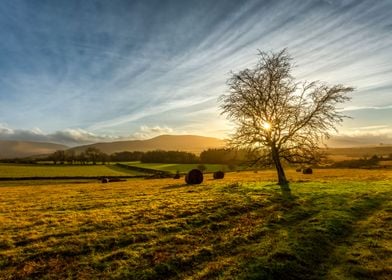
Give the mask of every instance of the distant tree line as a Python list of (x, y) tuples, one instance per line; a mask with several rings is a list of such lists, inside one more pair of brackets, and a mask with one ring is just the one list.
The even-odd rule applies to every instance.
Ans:
[(112, 154), (111, 155), (111, 161), (116, 162), (124, 162), (137, 161), (141, 161), (142, 157), (144, 154), (144, 152), (136, 151), (131, 152), (129, 151), (122, 151), (124, 152), (119, 152)]
[(140, 160), (143, 163), (185, 163), (183, 164), (190, 163), (196, 163), (200, 162), (200, 159), (195, 154), (187, 152), (175, 151), (165, 151), (157, 150), (155, 151), (151, 151), (145, 152), (142, 156)]
[(93, 147), (89, 147), (83, 152), (77, 153), (73, 150), (57, 150), (46, 159), (51, 161), (55, 164), (82, 164), (82, 165), (90, 163), (95, 164), (99, 163), (105, 164), (111, 161), (111, 159), (109, 155), (100, 151), (99, 149)]
[(5, 163), (22, 164), (35, 164), (37, 163), (37, 159), (31, 158), (6, 158), (4, 159), (0, 159), (0, 163)]
[(200, 155), (200, 160), (202, 163), (213, 164), (238, 164), (246, 161), (249, 160), (250, 156), (248, 152), (249, 151), (244, 150), (232, 149), (210, 149), (203, 151)]
[[(379, 166), (379, 161), (384, 159), (383, 158), (382, 156), (373, 155), (373, 156), (369, 158), (365, 157), (358, 159), (349, 160), (345, 160), (333, 163), (331, 167), (336, 168), (374, 168)], [(389, 159), (388, 157), (383, 160), (388, 159)], [(391, 154), (390, 158), (392, 158)]]
[(105, 164), (109, 162), (126, 162), (139, 161), (143, 163), (174, 163), (193, 164), (197, 163), (218, 164), (226, 164), (231, 165), (238, 164), (246, 160), (247, 154), (245, 151), (238, 151), (222, 149), (209, 149), (204, 151), (198, 156), (194, 153), (179, 151), (167, 151), (159, 150), (143, 152), (139, 151), (128, 152), (130, 151), (117, 152), (110, 155), (102, 152), (98, 149), (93, 147), (89, 147), (84, 152), (77, 153), (73, 150), (59, 150), (53, 153), (46, 158), (41, 160), (51, 161), (55, 164), (96, 164), (98, 163)]
[[(143, 163), (180, 163), (185, 164), (189, 163), (196, 164), (224, 164), (228, 166), (230, 170), (235, 170), (237, 165), (252, 163), (252, 154), (245, 150), (225, 149), (210, 149), (204, 150), (198, 157), (196, 154), (182, 151), (167, 151), (159, 150), (143, 152), (139, 151), (129, 151), (117, 152), (109, 155), (94, 147), (89, 147), (84, 151), (79, 153), (74, 150), (59, 150), (46, 157), (35, 158), (3, 159), (0, 162), (9, 163), (20, 163), (31, 164), (44, 161), (50, 161), (54, 164), (78, 164), (82, 165), (89, 164), (105, 164), (111, 162), (126, 162), (139, 161)], [(392, 160), (392, 154), (389, 155), (366, 157), (359, 159), (341, 161), (332, 163), (329, 167), (336, 168), (368, 168), (377, 166), (380, 160)]]

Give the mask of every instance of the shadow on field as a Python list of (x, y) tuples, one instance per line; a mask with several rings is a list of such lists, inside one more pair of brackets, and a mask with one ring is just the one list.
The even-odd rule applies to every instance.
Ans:
[[(81, 278), (87, 274), (91, 278), (114, 279), (183, 279), (192, 276), (198, 279), (325, 279), (337, 264), (344, 264), (345, 273), (355, 279), (385, 279), (389, 270), (373, 270), (360, 264), (362, 256), (354, 256), (359, 264), (348, 266), (349, 259), (342, 257), (339, 250), (341, 244), (359, 244), (369, 246), (363, 240), (364, 234), (368, 234), (367, 227), (357, 226), (384, 208), (386, 231), (392, 209), (385, 206), (390, 198), (390, 193), (358, 193), (354, 191), (345, 193), (327, 190), (331, 192), (292, 189), (294, 193), (302, 195), (287, 200), (275, 184), (264, 185), (233, 183), (211, 189), (205, 186), (201, 188), (192, 188), (179, 182), (162, 188), (180, 191), (170, 191), (130, 196), (129, 200), (119, 201), (117, 197), (104, 203), (99, 200), (93, 205), (95, 209), (112, 209), (122, 218), (117, 220), (104, 213), (109, 219), (96, 220), (98, 212), (92, 212), (90, 218), (66, 232), (6, 241), (0, 241), (0, 248), (23, 252), (19, 258), (0, 253), (0, 272), (8, 270), (18, 279), (47, 279)], [(381, 236), (379, 222), (368, 240)], [(199, 193), (188, 195), (186, 189)], [(70, 209), (79, 209), (79, 202)], [(89, 214), (91, 207), (82, 213)], [(378, 252), (383, 249), (380, 241)], [(44, 249), (37, 250), (37, 244)], [(389, 247), (384, 247), (385, 255)]]
[[(203, 279), (230, 279), (233, 275), (225, 273), (232, 268), (236, 279), (324, 279), (332, 263), (341, 261), (333, 258), (337, 243), (343, 242), (353, 234), (356, 224), (376, 211), (386, 199), (384, 196), (364, 197), (353, 201), (340, 195), (316, 196), (304, 202), (299, 203), (294, 200), (290, 202), (280, 196), (269, 197), (270, 204), (252, 204), (228, 211), (231, 205), (223, 204), (204, 218), (200, 217), (200, 223), (187, 223), (195, 229), (200, 228), (204, 233), (209, 232), (209, 245), (199, 247), (189, 257), (174, 256), (168, 257), (165, 261), (154, 263), (153, 259), (154, 253), (150, 254), (152, 271), (142, 275), (147, 279), (167, 279), (176, 278), (191, 271), (196, 272), (202, 267), (214, 267), (212, 264), (223, 258), (236, 258), (236, 264), (234, 270), (232, 265), (216, 265), (216, 269), (210, 269)], [(167, 239), (169, 243), (177, 243), (176, 239)], [(265, 216), (265, 208), (271, 209)], [(180, 240), (179, 246), (186, 245)], [(163, 249), (168, 244), (161, 244)], [(148, 258), (149, 254), (143, 257)]]
[(285, 229), (288, 233), (287, 240), (282, 241), (277, 244), (276, 248), (266, 255), (259, 256), (251, 261), (247, 260), (240, 267), (244, 271), (245, 279), (324, 279), (332, 264), (341, 262), (341, 258), (337, 259), (333, 252), (338, 244), (344, 242), (354, 233), (355, 228), (355, 224), (366, 219), (381, 207), (382, 203), (386, 201), (386, 197), (381, 195), (373, 197), (363, 197), (359, 200), (353, 202), (339, 195), (329, 195), (326, 197), (315, 197), (304, 204), (300, 205), (296, 203), (292, 204), (293, 207), (283, 207), (283, 218), (279, 221), (273, 221), (269, 223), (269, 227), (273, 227)]

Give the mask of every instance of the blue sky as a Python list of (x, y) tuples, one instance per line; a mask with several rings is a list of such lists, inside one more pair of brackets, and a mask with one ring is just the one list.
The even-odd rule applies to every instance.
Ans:
[(293, 74), (300, 80), (321, 80), (331, 84), (340, 83), (357, 88), (351, 102), (344, 105), (344, 111), (355, 118), (345, 121), (340, 130), (340, 139), (357, 139), (360, 143), (375, 142), (392, 143), (392, 1), (306, 0), (275, 1), (205, 0), (174, 1), (156, 0), (135, 1), (43, 0), (31, 1), (5, 0), (0, 2), (0, 139), (11, 139), (59, 142), (71, 145), (89, 142), (147, 138), (161, 134), (195, 134), (225, 138), (231, 129), (230, 123), (219, 113), (217, 98), (227, 92), (226, 82), (231, 72), (255, 65), (257, 50), (277, 51), (287, 47), (297, 66)]

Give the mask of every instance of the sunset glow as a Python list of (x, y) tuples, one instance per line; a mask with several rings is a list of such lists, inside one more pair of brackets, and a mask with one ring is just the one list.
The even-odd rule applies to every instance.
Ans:
[(196, 280), (269, 279), (346, 279), (391, 280), (392, 266), (392, 0), (27, 0), (0, 0), (0, 279), (192, 279)]
[(268, 122), (264, 122), (263, 121), (262, 126), (265, 130), (270, 130), (271, 128), (271, 124)]
[(318, 80), (333, 84), (346, 84), (355, 87), (356, 91), (351, 102), (341, 109), (354, 118), (345, 121), (339, 131), (341, 139), (362, 143), (392, 143), (392, 82), (390, 78), (392, 73), (392, 41), (391, 33), (392, 19), (392, 1), (354, 1), (332, 0), (308, 1), (261, 1), (257, 0), (235, 1), (155, 1), (23, 1), (0, 1), (0, 72), (0, 140), (24, 140), (54, 142), (69, 145), (132, 139), (144, 139), (163, 134), (194, 134), (224, 138), (233, 131), (230, 125), (219, 112), (218, 97), (227, 92), (226, 82), (230, 72), (253, 66), (258, 51), (276, 51), (286, 48), (297, 63), (293, 73), (298, 80)]

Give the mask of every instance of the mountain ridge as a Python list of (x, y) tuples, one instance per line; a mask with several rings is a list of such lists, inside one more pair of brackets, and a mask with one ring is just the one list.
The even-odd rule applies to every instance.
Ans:
[(76, 152), (80, 152), (90, 147), (94, 147), (105, 153), (110, 154), (117, 152), (128, 151), (142, 151), (142, 152), (154, 150), (176, 150), (190, 152), (198, 154), (204, 150), (211, 148), (223, 148), (225, 144), (224, 140), (212, 137), (193, 135), (161, 135), (150, 139), (142, 140), (132, 140), (96, 143), (74, 147), (70, 149)]
[(64, 150), (70, 147), (60, 144), (53, 143), (47, 142), (26, 141), (12, 140), (0, 140), (0, 159), (15, 158), (20, 158), (32, 156), (36, 156), (49, 154), (54, 152), (57, 150)]
[[(55, 143), (45, 142), (26, 141), (0, 140), (0, 159), (19, 158), (52, 154), (57, 150), (73, 150), (78, 153), (83, 151), (90, 147), (94, 147), (105, 153), (110, 154), (126, 151), (140, 151), (144, 152), (154, 150), (174, 150), (190, 152), (197, 154), (210, 148), (221, 148), (225, 147), (225, 141), (218, 138), (194, 135), (161, 135), (149, 139), (141, 140), (127, 140), (108, 142), (103, 142), (95, 143), (73, 147), (69, 147), (65, 145)], [(364, 146), (340, 147), (329, 147), (324, 151), (333, 156), (355, 157), (368, 156), (376, 154), (382, 154), (387, 155), (392, 154), (392, 145), (362, 145)]]

